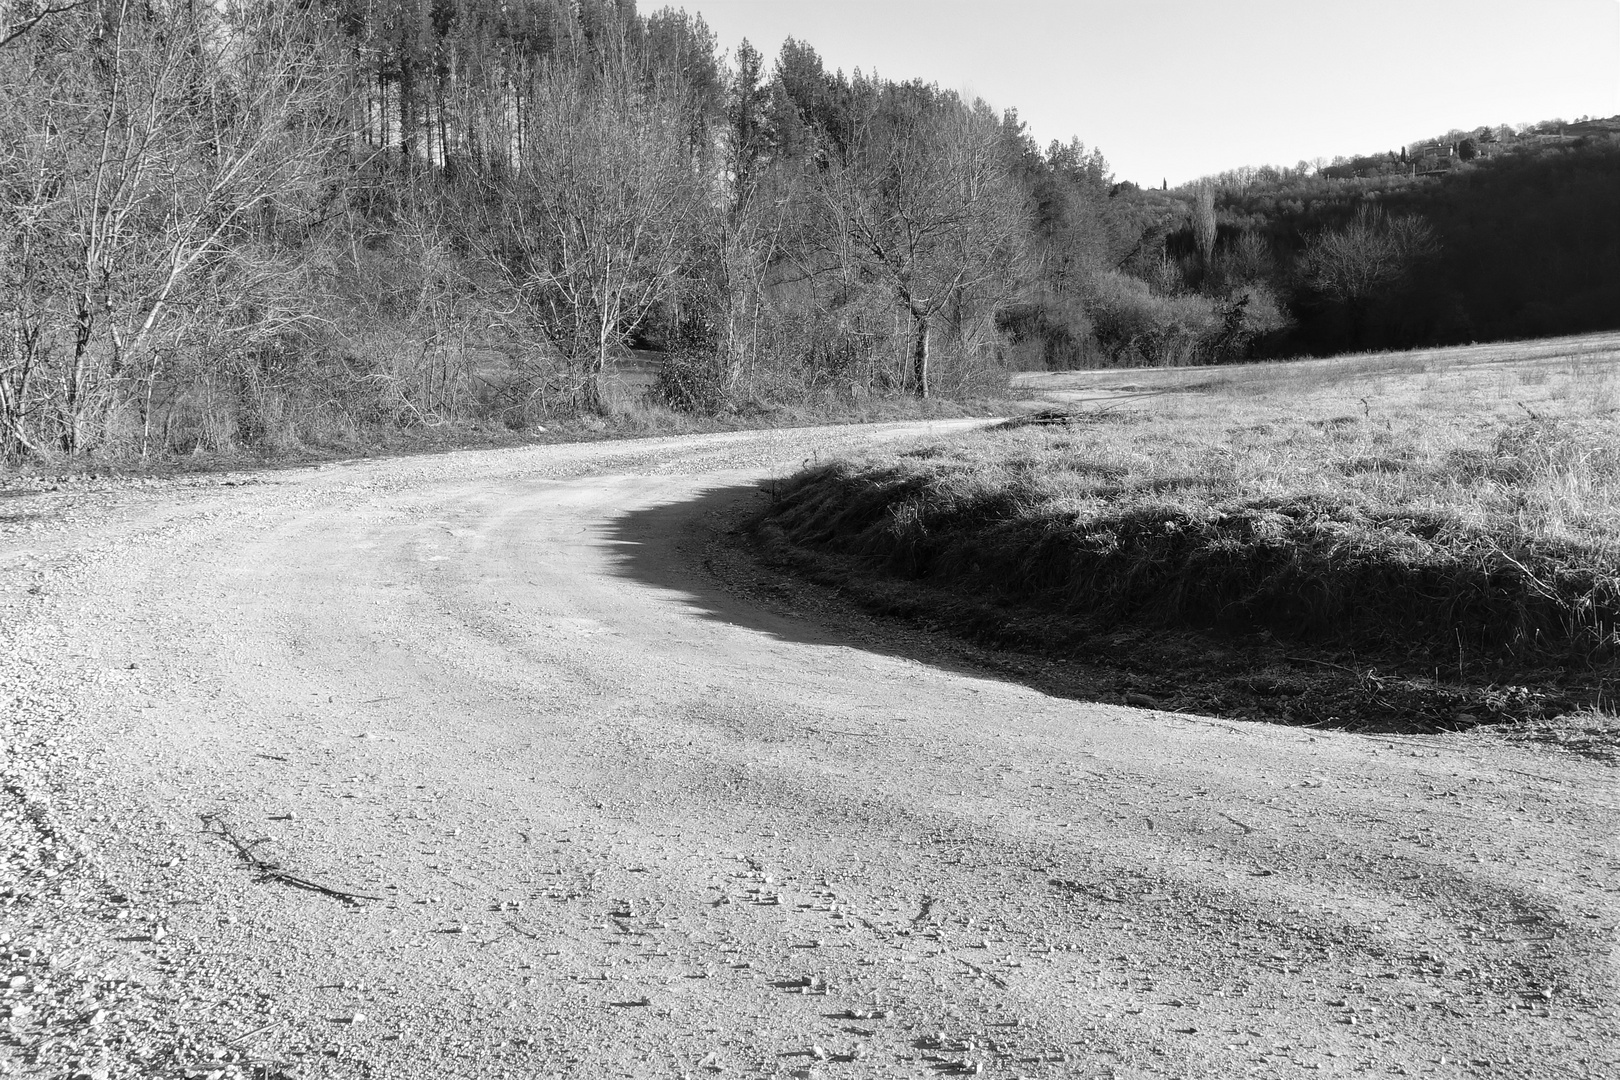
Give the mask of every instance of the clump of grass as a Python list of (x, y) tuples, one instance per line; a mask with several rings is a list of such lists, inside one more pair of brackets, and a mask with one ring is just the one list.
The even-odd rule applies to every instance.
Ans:
[(1185, 391), (1128, 401), (1128, 408), (1007, 425), (952, 441), (839, 461), (805, 472), (781, 487), (765, 523), (782, 544), (835, 555), (866, 572), (927, 581), (1005, 606), (1039, 609), (1102, 629), (1143, 626), (1189, 628), (1221, 634), (1267, 632), (1281, 639), (1347, 646), (1430, 664), (1586, 664), (1612, 661), (1620, 615), (1620, 430), (1615, 403), (1620, 339), (1510, 352), (1465, 350), (1365, 357), (1290, 370), (1274, 364), (1166, 382)]

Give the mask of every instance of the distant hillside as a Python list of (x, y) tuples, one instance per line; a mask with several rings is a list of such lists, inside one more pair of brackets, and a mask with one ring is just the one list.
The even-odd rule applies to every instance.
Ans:
[[(1289, 323), (1249, 343), (1256, 355), (1285, 355), (1522, 337), (1620, 327), (1620, 120), (1620, 116), (1572, 123), (1553, 121), (1521, 129), (1480, 129), (1409, 144), (1394, 152), (1343, 160), (1317, 168), (1235, 170), (1176, 191), (1133, 196), (1172, 218), (1163, 240), (1164, 259), (1179, 271), (1181, 289), (1217, 297), (1249, 285), (1277, 297)], [(1198, 248), (1193, 202), (1201, 186), (1213, 192), (1216, 240), (1206, 262)]]

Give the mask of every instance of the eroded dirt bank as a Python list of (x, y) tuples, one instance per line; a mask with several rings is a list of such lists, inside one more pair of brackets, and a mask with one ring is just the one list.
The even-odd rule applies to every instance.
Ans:
[[(963, 669), (927, 663), (736, 599), (702, 567), (709, 516), (769, 478), (856, 440), (924, 432), (919, 424), (457, 454), (98, 490), (19, 491), (0, 504), (8, 802), (9, 1067), (43, 1074), (444, 1077), (760, 1075), (885, 1076), (1615, 1075), (1618, 798), (1612, 768), (1474, 735), (1394, 739), (1236, 723), (1063, 700)], [(377, 898), (357, 904), (253, 874), (223, 829), (302, 880)]]

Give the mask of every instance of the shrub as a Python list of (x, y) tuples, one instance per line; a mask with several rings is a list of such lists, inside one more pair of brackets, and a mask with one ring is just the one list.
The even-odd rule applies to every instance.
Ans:
[(1109, 359), (1098, 344), (1092, 319), (1079, 298), (1044, 289), (1034, 299), (1010, 306), (997, 315), (997, 328), (1007, 336), (1016, 356), (1028, 356), (1028, 361), (1014, 363), (1014, 367), (1021, 370), (1048, 370), (1057, 371), (1100, 367)]
[(1208, 362), (1223, 325), (1212, 299), (1193, 295), (1155, 295), (1146, 282), (1112, 270), (1097, 275), (1092, 281), (1086, 303), (1097, 341), (1116, 366), (1181, 366)]

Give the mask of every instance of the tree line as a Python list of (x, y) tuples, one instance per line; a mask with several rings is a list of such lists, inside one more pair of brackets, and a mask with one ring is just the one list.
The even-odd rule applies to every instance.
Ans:
[[(828, 70), (811, 44), (789, 39), (773, 59), (744, 43), (727, 55), (701, 18), (671, 8), (642, 16), (632, 0), (53, 0), (18, 0), (0, 12), (0, 277), (6, 330), (0, 348), (0, 454), (11, 460), (66, 454), (138, 455), (361, 442), (379, 430), (491, 421), (519, 429), (556, 415), (604, 416), (624, 407), (608, 374), (627, 351), (657, 357), (657, 397), (671, 409), (716, 413), (846, 407), (876, 395), (963, 396), (996, 391), (1012, 367), (1216, 362), (1323, 343), (1330, 310), (1346, 342), (1388, 333), (1389, 301), (1462, 246), (1444, 200), (1350, 188), (1300, 204), (1289, 185), (1337, 183), (1321, 176), (1280, 178), (1271, 205), (1255, 183), (1145, 192), (1114, 181), (1103, 155), (1075, 140), (1038, 147), (1016, 115), (923, 82)], [(1546, 301), (1536, 317), (1555, 330), (1601, 298)], [(1506, 169), (1488, 199), (1528, 198), (1538, 179)], [(1380, 243), (1373, 270), (1328, 265)], [(1518, 235), (1560, 225), (1501, 224)]]

